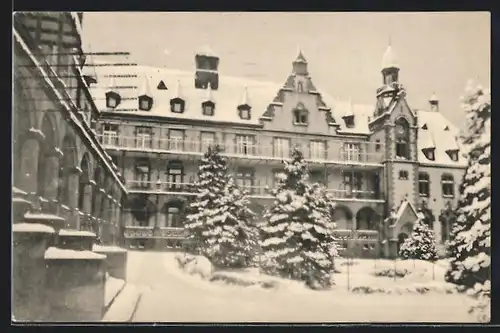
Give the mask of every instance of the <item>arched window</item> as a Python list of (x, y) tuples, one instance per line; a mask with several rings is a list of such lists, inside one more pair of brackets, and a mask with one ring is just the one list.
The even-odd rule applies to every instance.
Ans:
[(136, 162), (135, 169), (135, 178), (134, 185), (139, 188), (148, 188), (150, 183), (150, 178), (151, 174), (150, 165), (148, 160), (140, 160)]
[(396, 158), (403, 159), (410, 159), (409, 138), (409, 124), (406, 119), (400, 118), (395, 122), (396, 138)]
[(307, 125), (308, 123), (308, 112), (304, 105), (300, 102), (295, 109), (293, 111), (293, 121), (294, 125)]
[(373, 209), (369, 207), (365, 207), (358, 211), (356, 215), (356, 229), (359, 230), (377, 230), (377, 215)]
[(443, 197), (454, 197), (454, 188), (455, 186), (454, 179), (453, 175), (449, 174), (443, 174), (441, 178), (442, 189), (442, 193)]
[(303, 92), (303, 84), (302, 82), (298, 82), (297, 91), (299, 92)]

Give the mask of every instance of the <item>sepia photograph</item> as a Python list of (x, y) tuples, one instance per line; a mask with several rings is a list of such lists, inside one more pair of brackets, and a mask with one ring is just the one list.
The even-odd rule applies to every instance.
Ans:
[(18, 325), (37, 323), (241, 323), (315, 323), (319, 324), (380, 323), (489, 323), (491, 319), (491, 55), (491, 13), (487, 12), (115, 12), (17, 12), (13, 13), (12, 60), (12, 221), (11, 322)]

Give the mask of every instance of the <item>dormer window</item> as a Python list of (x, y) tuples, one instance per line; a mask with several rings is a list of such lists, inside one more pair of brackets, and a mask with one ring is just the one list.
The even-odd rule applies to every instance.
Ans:
[(171, 112), (176, 113), (182, 113), (184, 112), (185, 104), (184, 100), (180, 98), (175, 98), (170, 100)]
[(203, 115), (208, 116), (213, 116), (214, 114), (215, 105), (213, 102), (209, 101), (207, 102), (202, 103), (202, 109)]
[(427, 124), (425, 124), (420, 128), (423, 130), (427, 130), (428, 128)]
[(144, 95), (140, 96), (139, 97), (139, 109), (143, 111), (147, 111), (151, 110), (153, 104), (153, 100), (150, 96)]
[(165, 85), (164, 81), (160, 81), (157, 87), (158, 90), (168, 90), (167, 86)]
[(446, 151), (451, 160), (456, 162), (457, 160), (458, 162), (459, 157), (458, 155), (459, 151), (455, 149), (456, 150), (448, 150)]
[(435, 148), (429, 148), (425, 149), (422, 149), (422, 151), (425, 156), (428, 160), (433, 161), (435, 160)]
[(345, 124), (347, 128), (353, 128), (355, 124), (354, 121), (354, 115), (351, 115), (343, 117)]
[(444, 131), (449, 131), (449, 126), (445, 126)]
[(238, 107), (238, 110), (240, 118), (244, 120), (248, 120), (251, 118), (250, 111), (251, 108), (250, 107), (246, 105), (243, 105)]
[(119, 94), (113, 91), (108, 91), (106, 94), (106, 106), (109, 108), (116, 108), (119, 104), (121, 100), (121, 98)]

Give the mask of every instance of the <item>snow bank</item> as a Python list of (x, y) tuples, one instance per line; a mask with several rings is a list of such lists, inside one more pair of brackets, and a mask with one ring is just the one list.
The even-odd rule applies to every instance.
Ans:
[(105, 255), (98, 254), (91, 251), (79, 251), (67, 249), (62, 249), (54, 247), (51, 247), (46, 250), (45, 255), (45, 259), (78, 259), (99, 260), (107, 258)]
[(96, 234), (88, 231), (71, 230), (67, 229), (61, 229), (59, 232), (59, 236), (73, 236), (92, 237), (96, 237)]
[(197, 255), (197, 256), (178, 254), (175, 258), (182, 269), (187, 273), (191, 275), (198, 275), (205, 279), (210, 278), (214, 269), (211, 263), (206, 257)]
[(13, 232), (21, 232), (46, 233), (55, 233), (55, 231), (52, 227), (37, 223), (15, 223), (17, 224), (13, 224)]
[(131, 321), (134, 315), (140, 300), (141, 294), (137, 287), (130, 284), (126, 284), (126, 285), (117, 297), (109, 309), (104, 316), (102, 321), (109, 322), (126, 322)]
[(95, 244), (93, 246), (93, 251), (98, 252), (115, 252), (120, 253), (127, 252), (127, 250), (126, 249), (115, 246), (107, 246)]

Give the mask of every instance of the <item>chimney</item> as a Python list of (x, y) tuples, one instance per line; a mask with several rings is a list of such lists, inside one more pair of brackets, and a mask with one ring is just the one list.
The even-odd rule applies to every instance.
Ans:
[(214, 54), (212, 50), (208, 47), (205, 47), (196, 53), (195, 58), (196, 69), (195, 80), (195, 87), (198, 89), (207, 89), (210, 84), (211, 90), (217, 90), (219, 85), (219, 77), (218, 73), (219, 57)]

